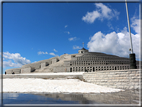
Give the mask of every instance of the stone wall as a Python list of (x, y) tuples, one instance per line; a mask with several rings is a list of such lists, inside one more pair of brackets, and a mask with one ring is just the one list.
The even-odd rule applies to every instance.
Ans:
[(140, 70), (136, 69), (130, 69), (128, 70), (115, 70), (105, 71), (91, 72), (87, 72), (83, 74), (83, 78), (88, 82), (103, 86), (112, 87), (110, 88), (126, 89), (140, 89), (140, 80), (141, 78), (140, 73), (141, 75)]
[(9, 69), (4, 72), (7, 74), (20, 74), (21, 72), (21, 68), (12, 68), (14, 69)]
[(52, 59), (52, 64), (56, 63), (57, 61), (56, 57), (55, 59)]
[(64, 61), (64, 65), (62, 66), (69, 67), (70, 65), (70, 61)]
[(41, 68), (41, 63), (37, 62), (28, 64), (22, 66), (21, 68), (33, 67), (33, 68), (37, 69)]
[(42, 64), (41, 62), (41, 68), (43, 68), (47, 66), (48, 65), (47, 62), (43, 62)]
[(70, 70), (70, 68), (68, 67), (63, 67), (65, 66), (57, 67), (59, 66), (53, 68), (53, 72), (69, 72)]
[[(58, 74), (60, 75), (53, 75), (55, 74), (51, 75), (44, 75), (46, 74), (40, 75), (31, 75), (25, 74), (27, 75), (16, 74), (14, 75), (10, 74), (8, 75), (3, 75), (2, 79), (13, 78), (11, 79), (16, 78), (35, 78), (48, 79), (56, 79), (60, 78), (69, 79), (78, 79), (82, 80), (83, 78), (82, 79), (82, 74), (78, 75), (71, 75), (73, 74), (64, 75)], [(0, 78), (1, 80), (1, 75)]]
[(28, 68), (23, 68), (21, 69), (21, 73), (30, 73), (36, 69), (32, 67), (26, 67)]

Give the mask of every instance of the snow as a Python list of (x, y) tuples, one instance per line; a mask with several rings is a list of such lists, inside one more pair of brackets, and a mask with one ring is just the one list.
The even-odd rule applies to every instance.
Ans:
[(22, 78), (12, 78), (14, 79), (6, 78), (8, 79), (3, 79), (3, 92), (21, 92), (19, 93), (28, 92), (39, 92), (56, 93), (102, 93), (113, 92), (124, 91), (120, 89), (115, 89), (102, 86), (97, 85), (90, 83), (84, 82), (80, 80), (76, 79), (58, 79), (53, 80), (47, 79), (29, 78), (28, 79)]

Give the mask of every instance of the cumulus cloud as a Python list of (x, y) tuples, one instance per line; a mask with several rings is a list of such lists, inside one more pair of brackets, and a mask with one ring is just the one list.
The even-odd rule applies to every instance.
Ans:
[(82, 20), (89, 23), (93, 23), (95, 20), (96, 19), (100, 17), (101, 15), (98, 11), (94, 11), (92, 12), (86, 12), (88, 13), (84, 16), (83, 16)]
[(6, 61), (3, 61), (3, 66), (4, 68), (9, 67), (21, 67), (22, 65), (18, 63), (14, 63), (10, 60)]
[(74, 49), (81, 49), (81, 47), (79, 46), (74, 45), (73, 48)]
[(77, 39), (76, 37), (72, 37), (72, 38), (67, 39), (70, 41), (78, 40)]
[(134, 15), (131, 19), (132, 23), (131, 26), (134, 30), (136, 33), (140, 34), (140, 19), (135, 16)]
[(54, 51), (54, 52), (58, 52), (55, 48)]
[(21, 67), (21, 66), (26, 64), (31, 63), (31, 61), (27, 59), (26, 58), (21, 56), (19, 53), (15, 53), (3, 52), (3, 59), (4, 57), (3, 65), (4, 69), (6, 67)]
[(88, 23), (93, 23), (97, 18), (102, 21), (104, 20), (102, 19), (108, 19), (109, 20), (113, 18), (114, 17), (116, 17), (117, 20), (120, 13), (117, 11), (113, 9), (111, 9), (105, 5), (101, 3), (95, 3), (95, 5), (97, 9), (91, 12), (87, 12), (87, 14), (86, 15), (82, 17), (82, 20)]
[(39, 51), (38, 54), (39, 55), (44, 54), (48, 54), (48, 52)]
[(105, 5), (101, 3), (95, 3), (96, 7), (101, 10), (101, 13), (104, 17), (109, 18), (113, 16), (110, 16), (110, 15), (112, 11), (112, 10)]
[[(130, 44), (129, 31), (128, 33), (126, 26), (122, 31), (118, 33), (114, 32), (108, 33), (109, 34), (104, 34), (100, 31), (94, 34), (91, 38), (87, 45), (87, 48), (88, 46), (90, 52), (105, 52), (105, 53), (117, 55), (123, 57), (128, 57), (128, 56), (130, 53), (129, 48), (130, 50)], [(140, 35), (138, 34), (130, 34), (132, 35), (132, 39), (133, 43), (134, 53), (136, 53), (137, 60), (139, 57), (139, 45)]]

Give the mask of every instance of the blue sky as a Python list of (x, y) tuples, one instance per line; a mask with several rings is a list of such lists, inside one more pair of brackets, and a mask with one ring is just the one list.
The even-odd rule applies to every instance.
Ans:
[[(24, 64), (30, 63), (50, 58), (55, 56), (59, 56), (65, 53), (69, 54), (78, 53), (78, 49), (82, 48), (82, 41), (86, 44), (83, 46), (91, 52), (101, 52), (109, 54), (116, 55), (123, 57), (129, 57), (129, 53), (130, 43), (128, 29), (127, 19), (126, 12), (125, 3), (3, 3), (3, 63), (4, 71), (7, 69), (20, 67)], [(139, 28), (139, 3), (128, 3), (128, 8), (131, 27), (131, 31), (132, 35), (134, 52), (136, 55), (137, 59), (139, 59), (139, 41), (140, 37)]]

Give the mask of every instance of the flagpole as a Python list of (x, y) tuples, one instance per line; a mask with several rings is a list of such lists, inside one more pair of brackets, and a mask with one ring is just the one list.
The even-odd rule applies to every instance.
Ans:
[(127, 17), (128, 25), (129, 29), (129, 33), (131, 46), (131, 53), (133, 53), (133, 49), (132, 40), (131, 33), (130, 24), (128, 11), (127, 0), (125, 0), (126, 9)]
[(130, 69), (136, 69), (137, 68), (136, 64), (135, 53), (133, 53), (133, 49), (132, 40), (131, 33), (130, 24), (128, 11), (127, 0), (125, 0), (126, 9), (127, 17), (128, 24), (129, 30), (130, 39), (131, 47), (131, 54), (129, 55), (130, 59)]

